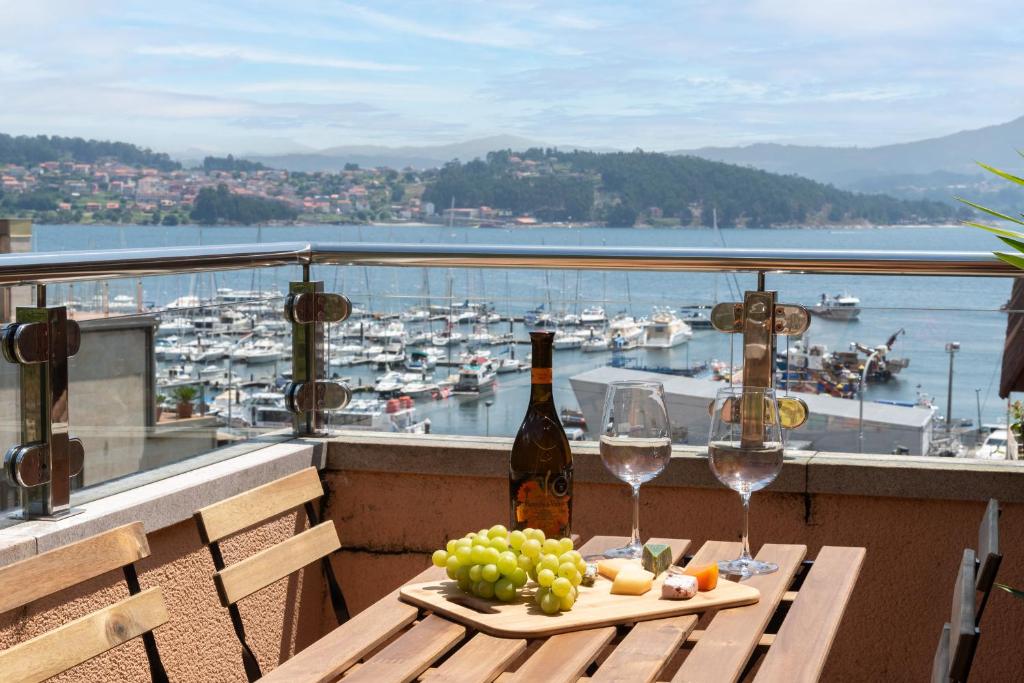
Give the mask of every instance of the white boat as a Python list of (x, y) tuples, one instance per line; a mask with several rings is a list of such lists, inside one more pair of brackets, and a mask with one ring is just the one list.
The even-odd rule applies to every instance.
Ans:
[(417, 349), (410, 352), (406, 357), (404, 361), (404, 367), (411, 372), (424, 372), (432, 370), (436, 367), (437, 358), (434, 355), (425, 351)]
[(606, 313), (604, 308), (600, 306), (584, 308), (580, 315), (580, 323), (584, 325), (604, 325), (607, 321)]
[(179, 361), (185, 359), (188, 351), (188, 347), (180, 343), (177, 337), (168, 337), (158, 341), (154, 347), (154, 356), (156, 360), (165, 362), (170, 361)]
[(207, 363), (211, 361), (219, 360), (228, 356), (230, 349), (229, 344), (218, 341), (207, 341), (200, 337), (182, 346), (185, 359), (195, 363)]
[(1002, 460), (1013, 459), (1015, 458), (1007, 458), (1008, 432), (1004, 429), (999, 429), (991, 432), (972, 457), (979, 459)]
[(405, 383), (405, 378), (403, 374), (397, 371), (391, 371), (377, 378), (374, 387), (374, 391), (381, 394), (391, 394), (401, 391)]
[(266, 338), (262, 338), (254, 341), (245, 342), (234, 349), (230, 354), (231, 360), (250, 364), (269, 363), (284, 359), (287, 355), (282, 344)]
[(458, 379), (453, 388), (452, 394), (457, 396), (472, 397), (492, 392), (496, 384), (496, 373), (490, 360), (485, 357), (477, 357), (461, 366)]
[(398, 321), (393, 321), (386, 324), (382, 323), (375, 324), (368, 327), (365, 332), (365, 338), (371, 340), (403, 340), (405, 336), (405, 327), (403, 323)]
[(645, 333), (643, 344), (644, 348), (672, 348), (688, 341), (692, 336), (692, 330), (689, 325), (679, 318), (673, 310), (665, 308), (655, 308), (650, 319), (645, 327)]
[(822, 294), (820, 299), (810, 310), (814, 314), (827, 319), (846, 321), (856, 320), (862, 310), (859, 308), (860, 300), (852, 295), (842, 293), (832, 297)]
[(602, 334), (587, 339), (582, 343), (581, 348), (583, 352), (594, 352), (607, 351), (610, 347), (610, 343), (608, 338)]
[(407, 322), (423, 322), (429, 320), (431, 315), (429, 309), (421, 306), (414, 306), (405, 311), (400, 314), (400, 320)]
[(433, 346), (442, 347), (451, 346), (460, 344), (464, 340), (464, 336), (460, 333), (453, 330), (448, 330), (433, 336), (431, 342)]
[(406, 345), (409, 346), (422, 346), (431, 344), (434, 335), (428, 330), (424, 330), (424, 331), (413, 333), (407, 338)]
[(561, 331), (557, 331), (553, 339), (553, 349), (559, 350), (580, 349), (585, 339), (584, 337), (574, 334), (567, 334)]
[(494, 343), (494, 337), (489, 331), (485, 324), (479, 324), (474, 327), (473, 332), (467, 336), (467, 343), (474, 345), (489, 345)]
[(438, 389), (438, 385), (435, 383), (418, 380), (404, 384), (401, 394), (413, 397), (424, 396), (429, 396)]
[(376, 399), (360, 399), (351, 401), (344, 409), (330, 412), (331, 427), (352, 430), (373, 431), (422, 434), (428, 432), (429, 420), (419, 419), (411, 396), (403, 399), (380, 400)]
[(161, 320), (156, 333), (156, 337), (178, 336), (192, 333), (194, 329), (191, 319), (182, 317), (176, 317), (168, 320)]
[(523, 371), (529, 368), (523, 363), (523, 362), (511, 357), (502, 357), (498, 363), (496, 370), (497, 374), (503, 374)]
[(637, 348), (640, 344), (644, 335), (644, 327), (637, 323), (633, 316), (623, 313), (615, 316), (609, 324), (610, 347), (620, 350)]
[(495, 312), (488, 312), (479, 316), (479, 322), (486, 324), (493, 324), (501, 321), (501, 315)]

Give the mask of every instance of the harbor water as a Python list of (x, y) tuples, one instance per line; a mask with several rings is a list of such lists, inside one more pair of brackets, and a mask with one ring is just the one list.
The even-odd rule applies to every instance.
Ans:
[[(804, 342), (825, 345), (831, 351), (846, 351), (854, 341), (874, 348), (902, 329), (891, 355), (910, 358), (909, 366), (890, 382), (869, 385), (865, 399), (911, 402), (928, 395), (945, 414), (949, 365), (946, 342), (960, 342), (954, 362), (953, 417), (984, 423), (1006, 422), (1006, 404), (996, 396), (1007, 315), (1000, 308), (1010, 296), (1009, 278), (976, 278), (786, 275), (767, 275), (767, 288), (779, 291), (779, 301), (812, 306), (824, 294), (848, 293), (859, 298), (862, 311), (857, 321), (814, 319)], [(851, 229), (694, 230), (590, 228), (483, 229), (431, 226), (323, 226), (251, 227), (36, 225), (33, 236), (34, 251), (53, 251), (297, 241), (520, 245), (682, 247), (731, 247), (793, 249), (991, 250), (999, 247), (995, 239), (974, 229), (954, 227)], [(507, 270), (338, 267), (314, 267), (313, 278), (325, 280), (326, 289), (347, 294), (359, 307), (379, 314), (396, 314), (413, 306), (488, 301), (501, 316), (519, 318), (542, 304), (547, 311), (577, 313), (587, 306), (603, 306), (609, 318), (622, 311), (649, 317), (654, 306), (676, 308), (738, 299), (756, 284), (753, 274)], [(430, 419), (434, 433), (511, 435), (519, 425), (528, 398), (528, 373), (499, 374), (496, 392), (476, 400), (417, 401), (418, 413)], [(181, 296), (210, 297), (217, 288), (287, 291), (287, 283), (299, 276), (296, 267), (142, 279), (143, 300), (158, 308)], [(716, 360), (740, 363), (741, 348), (734, 336), (697, 328), (689, 342), (666, 350), (638, 349), (626, 352), (627, 362), (641, 366), (681, 368)], [(569, 376), (612, 362), (612, 353), (587, 353), (574, 349), (555, 352), (555, 398), (559, 407), (576, 407)], [(382, 372), (369, 365), (332, 368), (332, 372), (350, 378), (354, 385), (371, 384)], [(137, 296), (137, 281), (112, 281), (104, 296)], [(76, 300), (95, 295), (100, 284), (78, 283), (73, 293)], [(491, 324), (492, 333), (509, 331), (509, 321)], [(527, 338), (521, 322), (512, 327), (516, 340)], [(517, 357), (524, 360), (529, 347), (516, 345)], [(437, 367), (436, 379), (458, 368)], [(508, 347), (491, 347), (493, 355), (508, 354)], [(54, 301), (70, 292), (54, 287)], [(443, 324), (434, 321), (432, 331), (440, 332)]]

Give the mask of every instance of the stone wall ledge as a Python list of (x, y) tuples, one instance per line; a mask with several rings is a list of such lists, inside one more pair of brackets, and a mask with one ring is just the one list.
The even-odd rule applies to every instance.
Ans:
[[(124, 524), (141, 521), (149, 533), (189, 520), (198, 509), (313, 465), (323, 467), (323, 453), (318, 441), (310, 439), (273, 444), (225, 459), (225, 453), (217, 451), (81, 491), (72, 493), (72, 506), (83, 512), (58, 521), (24, 521), (0, 530), (0, 567), (8, 564), (103, 532)], [(120, 492), (103, 495), (106, 486), (116, 486)]]
[[(768, 490), (781, 493), (822, 494), (945, 500), (981, 501), (996, 498), (1005, 503), (1024, 503), (1024, 461), (997, 462), (935, 457), (843, 454), (808, 451), (787, 451), (783, 471)], [(328, 439), (326, 469), (340, 471), (392, 472), (408, 474), (502, 478), (506, 476), (508, 454), (513, 442), (511, 438), (342, 432)], [(644, 486), (715, 488), (722, 487), (708, 469), (705, 448), (674, 447), (671, 462), (664, 473)], [(619, 482), (602, 466), (596, 442), (572, 442), (576, 481), (611, 484)]]

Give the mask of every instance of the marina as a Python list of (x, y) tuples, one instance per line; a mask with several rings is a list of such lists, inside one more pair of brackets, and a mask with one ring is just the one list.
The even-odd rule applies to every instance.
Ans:
[[(399, 432), (413, 425), (439, 433), (511, 435), (521, 419), (529, 389), (528, 330), (555, 330), (555, 396), (560, 409), (584, 410), (571, 378), (587, 372), (618, 369), (690, 379), (716, 387), (737, 374), (741, 355), (734, 339), (710, 329), (710, 308), (755, 285), (750, 274), (728, 274), (323, 267), (313, 268), (328, 290), (345, 292), (356, 307), (351, 319), (325, 329), (326, 374), (347, 380), (362, 402), (409, 398), (408, 419), (355, 419)], [(960, 289), (974, 309), (946, 308), (928, 278), (858, 278), (856, 287), (840, 276), (768, 276), (768, 287), (815, 312), (817, 304), (855, 301), (856, 314), (816, 315), (805, 338), (780, 341), (776, 362), (778, 387), (810, 397), (838, 399), (829, 430), (857, 433), (860, 398), (864, 397), (866, 422), (907, 407), (927, 411), (942, 432), (946, 394), (948, 357), (934, 340), (939, 331), (962, 342), (952, 404), (957, 437), (970, 447), (984, 437), (970, 431), (979, 424), (1006, 424), (1005, 405), (993, 397), (1005, 324), (1006, 280), (975, 278), (943, 279), (943, 285)], [(148, 314), (159, 316), (154, 354), (165, 416), (174, 412), (173, 390), (184, 385), (198, 386), (197, 412), (218, 417), (225, 431), (279, 429), (284, 423), (282, 390), (290, 371), (290, 331), (280, 312), (288, 281), (298, 276), (296, 269), (218, 273), (216, 277), (180, 276), (53, 287), (78, 316)], [(623, 236), (639, 244), (667, 238), (685, 243), (713, 243), (721, 238), (709, 231), (573, 230), (569, 229), (489, 230), (360, 226), (322, 228), (309, 225), (308, 233), (332, 239), (434, 241), (593, 243)], [(818, 231), (804, 230), (742, 231), (744, 241), (815, 241), (912, 240), (924, 232), (938, 230), (953, 247), (970, 248), (971, 233), (945, 228)], [(284, 239), (294, 228), (181, 228), (195, 239), (215, 231), (217, 241)], [(168, 238), (143, 228), (93, 228), (88, 247), (102, 248), (104, 237), (116, 245)], [(37, 226), (35, 249), (42, 251), (81, 237), (64, 226)], [(877, 445), (881, 452), (929, 452), (920, 439), (899, 435)], [(849, 438), (832, 442), (796, 433), (792, 437), (814, 448), (847, 449)], [(699, 433), (681, 423), (689, 443), (702, 443)], [(330, 414), (331, 427), (354, 420), (351, 415)], [(935, 431), (923, 441), (943, 442)], [(822, 298), (822, 290), (845, 294)]]

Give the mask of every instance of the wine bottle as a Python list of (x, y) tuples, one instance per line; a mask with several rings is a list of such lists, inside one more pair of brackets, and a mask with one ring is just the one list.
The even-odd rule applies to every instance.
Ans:
[(532, 347), (531, 394), (526, 414), (515, 439), (510, 456), (509, 480), (510, 484), (511, 529), (540, 528), (547, 537), (569, 537), (571, 526), (573, 483), (573, 468), (571, 450), (554, 404), (552, 390), (552, 350), (554, 332), (531, 332)]

